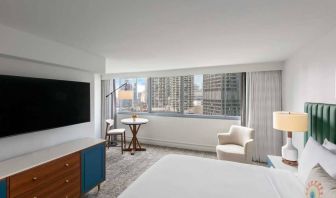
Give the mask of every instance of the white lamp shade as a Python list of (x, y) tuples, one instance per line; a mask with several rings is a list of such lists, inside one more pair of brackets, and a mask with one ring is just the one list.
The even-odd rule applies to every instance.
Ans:
[(273, 128), (278, 130), (290, 132), (305, 132), (307, 131), (308, 123), (308, 116), (306, 113), (286, 112), (273, 112)]
[(132, 90), (119, 90), (118, 93), (118, 99), (121, 100), (132, 100), (133, 98), (133, 94)]

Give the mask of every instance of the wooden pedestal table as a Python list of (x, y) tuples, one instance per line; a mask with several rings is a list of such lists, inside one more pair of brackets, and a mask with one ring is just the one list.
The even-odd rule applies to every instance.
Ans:
[(137, 138), (137, 135), (141, 125), (148, 123), (149, 121), (148, 119), (140, 118), (136, 118), (134, 121), (133, 118), (128, 118), (126, 119), (122, 119), (121, 122), (122, 124), (129, 125), (131, 131), (133, 136), (128, 148), (125, 148), (124, 151), (131, 151), (132, 156), (137, 151), (146, 151), (146, 149), (141, 147), (141, 146)]

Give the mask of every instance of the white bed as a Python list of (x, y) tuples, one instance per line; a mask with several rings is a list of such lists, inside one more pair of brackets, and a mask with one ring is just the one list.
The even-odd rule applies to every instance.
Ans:
[(299, 198), (304, 197), (304, 187), (295, 174), (290, 172), (252, 165), (243, 164), (231, 162), (208, 159), (196, 157), (179, 155), (168, 155), (160, 160), (150, 168), (125, 190), (118, 198)]

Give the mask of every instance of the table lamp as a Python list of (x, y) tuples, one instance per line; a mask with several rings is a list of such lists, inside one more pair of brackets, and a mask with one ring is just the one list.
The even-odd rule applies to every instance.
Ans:
[(282, 147), (282, 161), (286, 164), (293, 166), (297, 166), (298, 162), (297, 163), (298, 157), (298, 151), (296, 147), (292, 144), (292, 132), (305, 132), (307, 131), (308, 123), (308, 116), (306, 113), (286, 112), (273, 112), (273, 128), (282, 131), (287, 132), (287, 144)]

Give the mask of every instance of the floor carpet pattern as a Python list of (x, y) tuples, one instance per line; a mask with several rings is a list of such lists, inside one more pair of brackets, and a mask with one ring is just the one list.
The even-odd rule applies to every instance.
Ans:
[(134, 181), (145, 171), (160, 159), (166, 155), (171, 154), (179, 154), (195, 156), (216, 159), (216, 154), (209, 152), (194, 151), (183, 149), (171, 148), (158, 146), (148, 145), (143, 145), (147, 150), (144, 152), (136, 152), (135, 155), (132, 155), (128, 152), (126, 152), (122, 155), (119, 147), (114, 147), (107, 149), (106, 158), (106, 181), (102, 183), (100, 191), (97, 191), (97, 188), (92, 189), (85, 197), (90, 198), (115, 198), (119, 195)]

